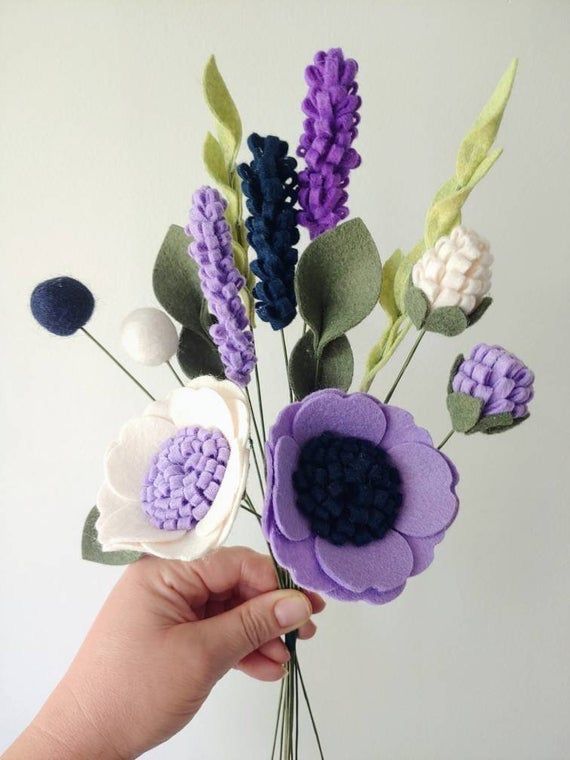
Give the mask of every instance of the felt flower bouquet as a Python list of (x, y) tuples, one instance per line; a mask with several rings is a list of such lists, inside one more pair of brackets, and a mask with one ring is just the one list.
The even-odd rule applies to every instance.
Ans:
[[(101, 486), (85, 524), (82, 541), (83, 558), (102, 563), (127, 564), (148, 554), (172, 560), (195, 560), (224, 543), (241, 508), (258, 520), (273, 559), (280, 586), (312, 589), (338, 600), (385, 604), (402, 594), (409, 579), (427, 569), (458, 512), (457, 469), (442, 448), (454, 432), (491, 434), (508, 431), (527, 419), (534, 375), (518, 358), (499, 346), (479, 344), (453, 361), (446, 400), (452, 429), (438, 447), (408, 411), (388, 403), (425, 334), (457, 336), (481, 318), (490, 306), (492, 258), (488, 242), (462, 224), (462, 204), (502, 153), (493, 146), (515, 78), (516, 61), (511, 64), (460, 146), (453, 175), (439, 188), (427, 213), (423, 235), (411, 252), (397, 250), (382, 264), (374, 239), (361, 218), (348, 219), (348, 178), (362, 161), (355, 147), (361, 108), (356, 62), (334, 49), (317, 53), (304, 74), (309, 91), (302, 105), (305, 118), (297, 152), (302, 168), (279, 136), (249, 135), (247, 160), (238, 162), (242, 136), (241, 118), (212, 56), (204, 71), (204, 93), (216, 127), (204, 142), (204, 164), (214, 183), (194, 192), (186, 226), (171, 225), (158, 254), (153, 274), (154, 291), (161, 308), (139, 308), (124, 319), (121, 336), (125, 351), (135, 363), (168, 366), (177, 385), (166, 398), (158, 399), (86, 329), (96, 303), (89, 289), (76, 279), (60, 277), (38, 284), (30, 300), (36, 320), (55, 335), (86, 334), (151, 400), (139, 416), (124, 423), (106, 452)], [(293, 633), (286, 641), (293, 657), (281, 686), (271, 757), (299, 758), (299, 705), (307, 704), (321, 758), (327, 743), (320, 740), (301, 671)], [(263, 321), (276, 332), (290, 393), (276, 419), (266, 427), (259, 367), (268, 359), (256, 353), (255, 329)], [(347, 333), (370, 315), (370, 331), (380, 335), (370, 352), (358, 390), (353, 390), (354, 359)], [(386, 398), (380, 400), (369, 392), (374, 379), (413, 328), (417, 336)], [(283, 329), (297, 319), (297, 341), (289, 353)], [(310, 240), (299, 255), (300, 228), (307, 229)]]

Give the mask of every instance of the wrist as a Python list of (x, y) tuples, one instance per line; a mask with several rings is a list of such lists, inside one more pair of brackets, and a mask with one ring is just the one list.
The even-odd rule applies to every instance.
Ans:
[(110, 740), (99, 731), (79, 702), (62, 682), (50, 697), (40, 712), (16, 741), (3, 756), (3, 760), (128, 760), (132, 756), (120, 753)]

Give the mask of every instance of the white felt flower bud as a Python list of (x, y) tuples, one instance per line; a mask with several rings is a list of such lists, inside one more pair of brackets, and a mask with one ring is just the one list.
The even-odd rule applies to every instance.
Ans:
[(471, 314), (490, 290), (491, 282), (491, 266), (493, 261), (488, 242), (479, 237), (474, 231), (467, 230), (462, 226), (456, 226), (448, 236), (443, 236), (438, 239), (432, 249), (427, 250), (414, 266), (412, 272), (412, 281), (414, 286), (422, 290), (426, 296), (432, 308), (457, 306), (467, 315)]
[(129, 356), (138, 363), (150, 366), (160, 365), (170, 360), (177, 350), (178, 344), (178, 334), (175, 326), (167, 314), (156, 308), (141, 308), (135, 310), (128, 315), (123, 322), (121, 332), (122, 345)]

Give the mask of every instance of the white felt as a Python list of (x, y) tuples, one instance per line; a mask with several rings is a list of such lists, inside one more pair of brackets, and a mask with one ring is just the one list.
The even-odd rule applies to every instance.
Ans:
[(230, 407), (223, 397), (215, 391), (209, 388), (203, 388), (195, 390), (190, 388), (178, 388), (171, 394), (169, 404), (169, 412), (172, 420), (177, 428), (194, 426), (198, 426), (208, 429), (216, 428), (220, 430), (228, 441), (232, 440), (234, 436), (234, 423)]
[(139, 308), (132, 312), (124, 319), (121, 329), (121, 342), (128, 355), (135, 361), (143, 365), (154, 366), (162, 364), (170, 360), (177, 350), (178, 344), (178, 335), (176, 327), (167, 314), (157, 308)]
[(174, 434), (175, 428), (172, 423), (162, 418), (150, 416), (133, 419), (126, 424), (121, 431), (118, 444), (109, 451), (105, 461), (106, 481), (117, 493), (127, 498), (138, 499), (145, 475), (148, 470), (152, 456), (158, 451), (160, 444)]
[(459, 225), (453, 229), (449, 236), (444, 236), (438, 239), (433, 248), (426, 251), (412, 269), (412, 283), (424, 292), (432, 308), (458, 306), (466, 314), (470, 314), (487, 294), (491, 285), (491, 268), (493, 260), (488, 243), (474, 232)]
[(160, 417), (169, 421), (171, 421), (169, 413), (169, 404), (167, 399), (162, 400), (156, 400), (151, 402), (145, 409), (142, 416), (151, 416)]

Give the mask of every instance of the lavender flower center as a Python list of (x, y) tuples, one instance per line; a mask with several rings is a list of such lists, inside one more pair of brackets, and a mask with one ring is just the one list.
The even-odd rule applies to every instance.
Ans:
[(206, 515), (216, 496), (225, 473), (230, 451), (228, 442), (219, 430), (199, 427), (188, 427), (179, 430), (175, 435), (165, 441), (158, 452), (154, 455), (144, 481), (141, 497), (143, 509), (150, 521), (155, 527), (166, 530), (190, 530)]
[(325, 432), (305, 442), (301, 450), (297, 467), (293, 475), (293, 482), (297, 498), (297, 508), (307, 518), (314, 533), (336, 545), (351, 544), (361, 546), (382, 538), (394, 524), (402, 503), (401, 482), (400, 474), (390, 461), (387, 454), (382, 448), (363, 439)]

